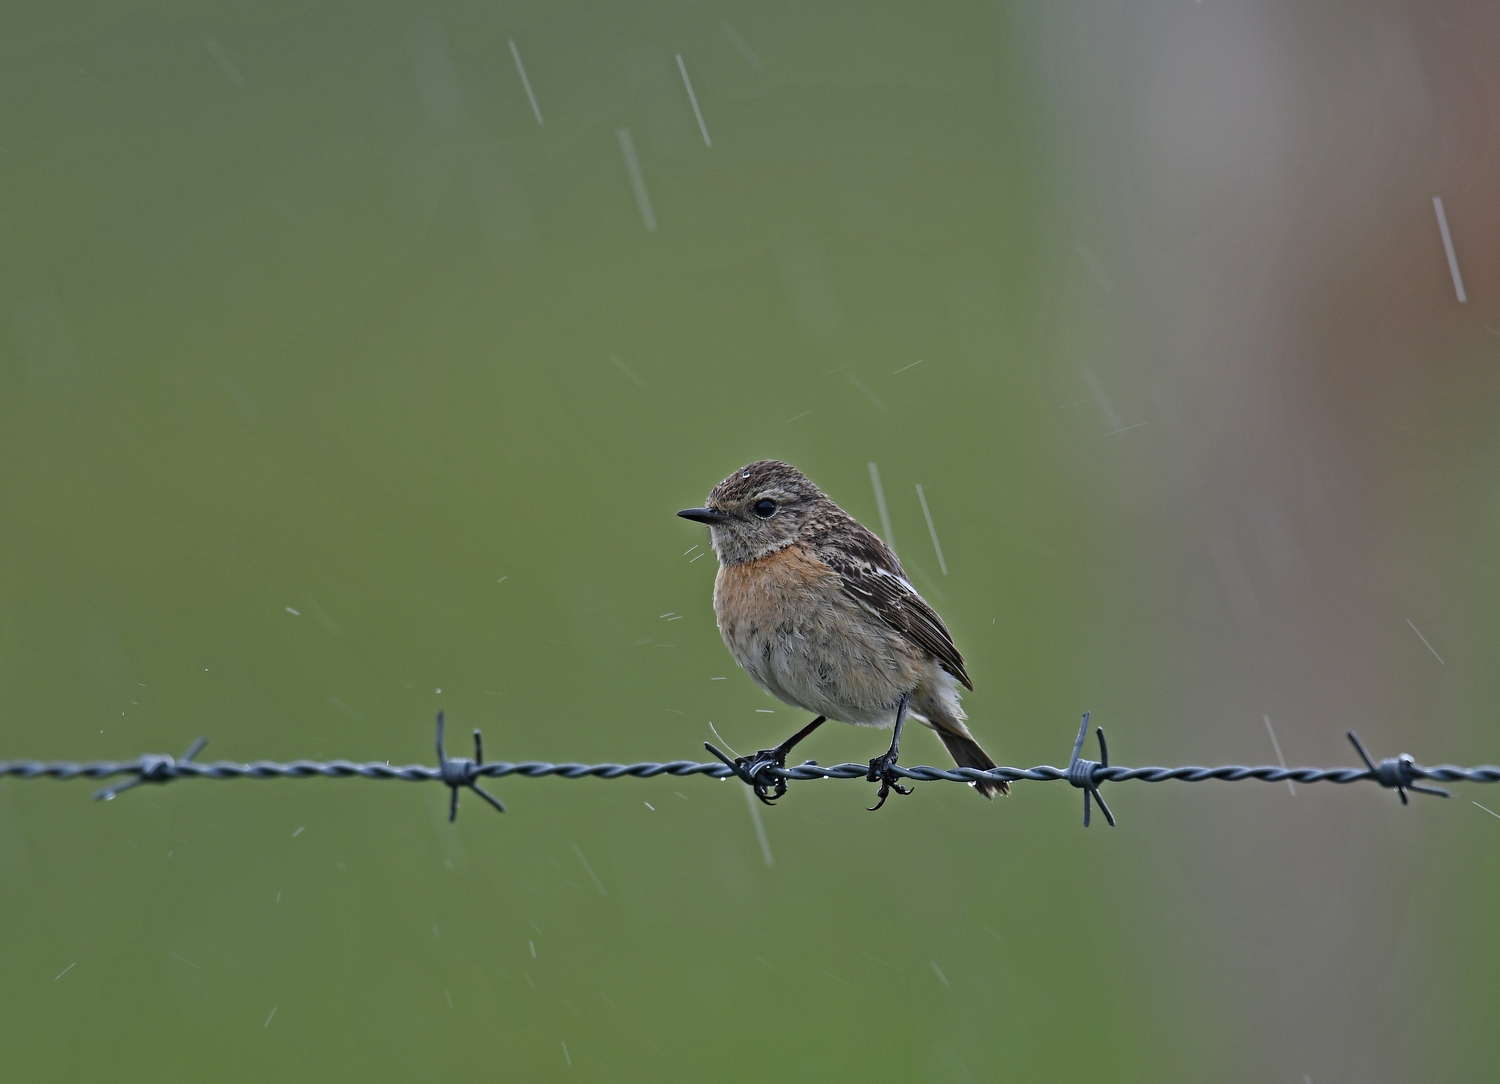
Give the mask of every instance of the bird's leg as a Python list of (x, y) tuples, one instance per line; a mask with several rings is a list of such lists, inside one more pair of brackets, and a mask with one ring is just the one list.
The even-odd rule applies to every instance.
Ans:
[(903, 695), (898, 705), (892, 743), (887, 752), (869, 762), (868, 781), (881, 783), (880, 789), (877, 794), (877, 804), (869, 810), (874, 811), (882, 807), (892, 789), (903, 795), (911, 794), (911, 788), (905, 787), (899, 782), (900, 777), (891, 770), (898, 760), (901, 738), (910, 697), (910, 692)]
[(759, 751), (752, 756), (737, 757), (734, 763), (752, 783), (753, 790), (757, 798), (769, 806), (786, 793), (787, 788), (785, 779), (776, 775), (772, 784), (762, 783), (758, 773), (767, 766), (785, 767), (787, 756), (793, 748), (825, 722), (827, 717), (820, 715), (803, 728), (773, 749)]

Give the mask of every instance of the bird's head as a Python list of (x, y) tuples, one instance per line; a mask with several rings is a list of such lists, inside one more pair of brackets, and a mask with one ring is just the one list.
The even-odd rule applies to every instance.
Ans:
[(818, 487), (792, 465), (774, 460), (761, 460), (735, 471), (711, 491), (705, 507), (686, 509), (676, 513), (681, 517), (707, 524), (711, 530), (712, 546), (722, 565), (739, 564), (768, 555), (795, 543), (805, 529), (818, 520), (830, 502)]

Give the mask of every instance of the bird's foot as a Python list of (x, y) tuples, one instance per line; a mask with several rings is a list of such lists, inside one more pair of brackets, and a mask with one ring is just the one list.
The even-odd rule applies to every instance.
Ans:
[(736, 769), (751, 786), (755, 796), (765, 804), (772, 805), (788, 791), (785, 777), (768, 773), (762, 774), (765, 769), (771, 767), (785, 768), (786, 762), (786, 750), (777, 748), (768, 750), (760, 750), (752, 756), (735, 757), (734, 764)]
[(880, 782), (876, 806), (869, 807), (869, 811), (876, 811), (882, 807), (892, 790), (901, 795), (909, 795), (913, 788), (903, 786), (900, 782), (900, 777), (893, 769), (897, 762), (898, 754), (892, 750), (869, 761), (869, 770), (866, 777), (869, 782)]

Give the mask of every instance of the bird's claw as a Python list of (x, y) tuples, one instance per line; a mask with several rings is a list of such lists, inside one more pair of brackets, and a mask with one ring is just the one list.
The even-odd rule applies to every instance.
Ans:
[(867, 781), (880, 783), (876, 805), (869, 807), (869, 811), (876, 811), (882, 807), (892, 790), (904, 796), (912, 793), (913, 788), (904, 786), (900, 782), (900, 777), (893, 769), (897, 761), (897, 755), (891, 751), (869, 761), (869, 770), (866, 777)]
[(785, 767), (786, 752), (780, 749), (759, 750), (752, 756), (735, 757), (734, 764), (736, 769), (751, 786), (756, 797), (767, 805), (774, 805), (775, 801), (787, 793), (786, 779), (779, 775), (761, 775), (762, 771), (769, 767)]

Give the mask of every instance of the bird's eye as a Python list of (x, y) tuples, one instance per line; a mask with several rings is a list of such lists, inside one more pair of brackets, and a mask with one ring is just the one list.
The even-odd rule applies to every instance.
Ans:
[(776, 502), (770, 499), (761, 499), (753, 505), (753, 510), (756, 515), (761, 518), (766, 519), (770, 518), (777, 510), (777, 506)]

